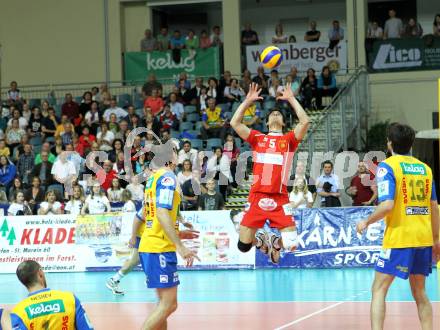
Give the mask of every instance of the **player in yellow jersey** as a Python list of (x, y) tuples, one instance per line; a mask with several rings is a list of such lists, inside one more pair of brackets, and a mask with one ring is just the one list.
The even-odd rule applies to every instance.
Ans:
[(145, 189), (144, 210), (145, 229), (142, 235), (138, 251), (142, 266), (147, 278), (147, 287), (156, 289), (159, 301), (155, 308), (143, 324), (142, 329), (167, 329), (167, 319), (177, 308), (177, 288), (179, 281), (177, 270), (177, 261), (176, 250), (186, 262), (186, 266), (191, 266), (197, 255), (182, 244), (178, 232), (178, 211), (181, 199), (176, 177), (173, 171), (177, 163), (177, 152), (170, 141), (165, 145), (154, 145), (152, 151), (155, 155), (150, 165), (154, 171), (151, 177), (147, 180)]
[(12, 328), (15, 330), (45, 330), (49, 329), (80, 330), (88, 330), (93, 329), (79, 300), (73, 293), (53, 290), (47, 287), (45, 275), (40, 265), (36, 261), (28, 260), (19, 264), (16, 273), (19, 280), (27, 289), (29, 293), (28, 297), (17, 304), (12, 311), (11, 318)]
[(385, 299), (389, 288), (396, 276), (405, 279), (409, 278), (412, 293), (417, 305), (420, 322), (423, 330), (433, 330), (432, 306), (425, 292), (425, 278), (431, 273), (433, 258), (440, 261), (439, 224), (439, 214), (437, 198), (431, 168), (409, 154), (415, 137), (415, 132), (410, 126), (394, 123), (388, 127), (387, 136), (387, 144), (392, 156), (379, 164), (376, 175), (377, 180), (379, 205), (367, 220), (361, 221), (356, 225), (359, 233), (363, 232), (367, 227), (385, 217), (386, 226), (383, 242), (383, 248), (375, 268), (376, 272), (372, 288), (371, 317), (371, 325), (373, 330), (383, 329), (385, 317)]

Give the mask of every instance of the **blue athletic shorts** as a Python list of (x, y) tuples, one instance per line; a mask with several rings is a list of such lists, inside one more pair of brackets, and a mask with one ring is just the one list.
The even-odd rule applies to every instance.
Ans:
[(134, 246), (134, 248), (139, 249), (140, 242), (141, 238), (140, 237), (136, 237), (136, 242)]
[(139, 255), (142, 267), (147, 278), (147, 288), (167, 288), (176, 286), (180, 284), (179, 279), (177, 272), (177, 257), (175, 252), (154, 253), (150, 253), (141, 252)]
[(410, 274), (428, 276), (432, 271), (432, 247), (422, 247), (420, 248), (406, 248), (386, 249), (382, 249), (379, 258), (375, 267), (375, 270), (379, 272), (396, 276), (403, 279), (408, 279)]

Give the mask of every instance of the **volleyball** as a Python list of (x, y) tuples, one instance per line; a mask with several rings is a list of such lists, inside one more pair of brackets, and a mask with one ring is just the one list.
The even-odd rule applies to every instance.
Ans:
[(281, 50), (278, 47), (274, 46), (267, 46), (263, 51), (260, 56), (260, 61), (265, 68), (268, 69), (272, 69), (280, 65), (283, 59)]

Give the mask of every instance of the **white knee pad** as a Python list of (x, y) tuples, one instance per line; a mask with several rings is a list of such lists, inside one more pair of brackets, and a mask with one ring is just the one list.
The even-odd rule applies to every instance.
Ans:
[(291, 251), (295, 250), (297, 248), (298, 244), (298, 237), (297, 230), (293, 230), (295, 231), (282, 231), (281, 234), (282, 242), (284, 249), (284, 250)]

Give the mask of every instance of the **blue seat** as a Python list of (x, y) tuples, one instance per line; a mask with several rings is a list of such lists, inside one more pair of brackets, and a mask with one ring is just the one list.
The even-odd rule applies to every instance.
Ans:
[(187, 133), (193, 136), (195, 137), (193, 138), (197, 138), (199, 136), (200, 132), (201, 131), (193, 130), (189, 130), (185, 132), (187, 132)]
[(131, 95), (125, 93), (120, 95), (119, 94), (118, 101), (118, 106), (122, 108), (127, 108), (132, 103), (131, 99)]
[(212, 149), (216, 147), (223, 147), (222, 140), (218, 138), (212, 138), (207, 140), (207, 147), (205, 147), (209, 150)]
[(45, 140), (45, 142), (51, 143), (55, 143), (55, 138), (53, 137), (46, 137)]
[(232, 112), (224, 112), (223, 115), (224, 115), (224, 119), (226, 120), (230, 120), (232, 117), (233, 116)]
[(179, 127), (180, 131), (184, 131), (193, 130), (193, 123), (191, 122), (181, 122)]
[(241, 152), (248, 151), (252, 150), (251, 149), (251, 145), (250, 147), (249, 143), (245, 142), (245, 144), (244, 142), (241, 148)]
[(180, 137), (180, 133), (179, 131), (171, 130), (170, 132), (171, 138), (179, 139)]
[(195, 130), (201, 131), (200, 130), (203, 125), (203, 122), (199, 121), (200, 122), (196, 122), (195, 125)]
[(195, 113), (191, 113), (186, 116), (186, 120), (189, 122), (193, 122), (194, 123), (200, 121), (200, 117), (199, 114)]
[(184, 107), (184, 111), (186, 114), (195, 113), (197, 112), (197, 110), (196, 106), (191, 105), (187, 105)]
[(29, 103), (29, 107), (32, 108), (36, 106), (39, 107), (41, 106), (41, 99), (33, 98), (34, 99), (30, 99), (28, 103)]
[(203, 141), (198, 139), (193, 139), (192, 141), (191, 139), (191, 144), (192, 148), (199, 149), (197, 150), (202, 150), (203, 148)]
[(145, 117), (144, 113), (144, 109), (142, 108), (139, 108), (135, 109), (136, 116), (137, 115), (139, 116), (139, 118), (143, 118)]
[(233, 113), (237, 110), (241, 103), (237, 102), (235, 102), (232, 104), (232, 108), (231, 109)]
[(53, 106), (55, 111), (55, 115), (58, 117), (61, 117), (62, 111), (62, 105), (58, 104), (56, 104)]
[(29, 141), (32, 146), (34, 146), (41, 145), (42, 143), (42, 138), (39, 136), (34, 136), (36, 137), (32, 137)]
[(241, 147), (242, 141), (242, 139), (238, 137), (235, 137), (235, 139), (234, 137), (235, 143), (237, 147)]
[(47, 191), (53, 190), (55, 193), (57, 197), (58, 200), (58, 198), (63, 199), (64, 197), (64, 193), (63, 186), (60, 184), (51, 184), (47, 189)]
[(141, 99), (136, 99), (134, 102), (134, 106), (136, 109), (143, 108), (144, 106), (144, 101)]
[(76, 96), (74, 99), (76, 103), (81, 104), (81, 103), (83, 99), (83, 97), (81, 96)]
[(269, 110), (273, 108), (276, 104), (275, 100), (271, 99), (273, 100), (268, 100), (264, 102), (263, 108), (266, 110)]

